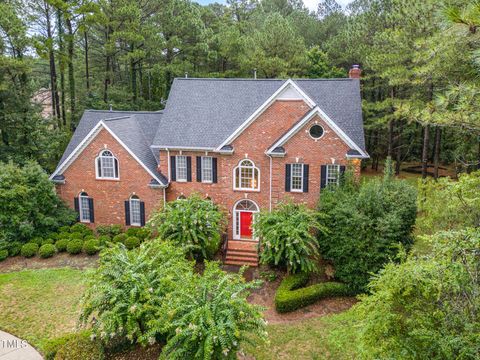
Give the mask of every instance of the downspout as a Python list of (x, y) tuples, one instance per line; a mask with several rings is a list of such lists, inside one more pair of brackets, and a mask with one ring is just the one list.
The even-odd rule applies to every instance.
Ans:
[(165, 210), (166, 204), (166, 187), (163, 187), (163, 207)]
[(272, 159), (273, 161), (272, 156), (267, 154), (270, 160), (269, 171), (269, 211), (272, 211)]
[(171, 180), (171, 173), (170, 166), (171, 168), (170, 157), (170, 153), (168, 148), (166, 148), (167, 154), (168, 173), (167, 175), (169, 184)]

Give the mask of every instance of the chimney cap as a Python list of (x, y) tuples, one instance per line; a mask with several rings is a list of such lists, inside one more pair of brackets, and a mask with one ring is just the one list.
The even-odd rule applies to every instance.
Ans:
[(354, 64), (350, 70), (348, 76), (349, 74), (349, 78), (355, 79), (359, 79), (361, 76), (362, 70), (361, 70), (359, 65), (358, 64)]
[(361, 68), (360, 67), (360, 65), (356, 64), (352, 65), (352, 68), (357, 69)]

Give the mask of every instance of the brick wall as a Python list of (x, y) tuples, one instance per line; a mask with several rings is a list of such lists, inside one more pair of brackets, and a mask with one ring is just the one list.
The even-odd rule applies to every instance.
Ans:
[[(66, 201), (69, 206), (74, 207), (74, 199), (80, 192), (85, 191), (94, 201), (95, 225), (106, 224), (125, 224), (125, 218), (124, 201), (129, 199), (131, 195), (136, 194), (145, 204), (145, 212), (147, 220), (152, 210), (163, 205), (163, 189), (152, 189), (148, 185), (152, 177), (106, 130), (102, 129), (99, 133), (63, 174), (65, 178), (65, 184), (56, 186), (60, 197)], [(95, 159), (106, 146), (117, 158), (119, 162), (119, 180), (106, 180), (96, 179), (95, 166)]]

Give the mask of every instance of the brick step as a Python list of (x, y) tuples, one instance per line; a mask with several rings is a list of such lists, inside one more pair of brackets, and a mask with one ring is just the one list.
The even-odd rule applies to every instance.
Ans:
[(227, 260), (234, 260), (252, 262), (258, 262), (258, 257), (254, 256), (243, 255), (227, 254), (228, 255), (224, 258)]
[(230, 260), (226, 259), (224, 263), (227, 265), (232, 265), (241, 266), (246, 265), (252, 267), (258, 267), (258, 262), (249, 262), (242, 260)]
[(227, 249), (227, 256), (229, 255), (248, 256), (257, 258), (258, 257), (258, 253), (256, 251), (244, 250), (231, 249)]

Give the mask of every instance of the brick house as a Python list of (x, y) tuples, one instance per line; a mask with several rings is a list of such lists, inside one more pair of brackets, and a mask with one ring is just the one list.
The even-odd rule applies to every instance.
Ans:
[(228, 215), (228, 235), (227, 262), (256, 264), (256, 239), (250, 228), (256, 211), (273, 209), (277, 203), (288, 198), (316, 207), (322, 187), (336, 183), (348, 164), (356, 173), (360, 173), (360, 159), (369, 157), (365, 149), (359, 80), (360, 70), (354, 66), (348, 79), (300, 79), (296, 80), (216, 79), (179, 78), (174, 80), (165, 110), (156, 112), (134, 112), (86, 110), (51, 179), (56, 183), (58, 193), (70, 206), (78, 211), (80, 220), (93, 226), (100, 224), (123, 224), (127, 226), (143, 226), (153, 210), (163, 207), (163, 203), (198, 193), (220, 205)]

